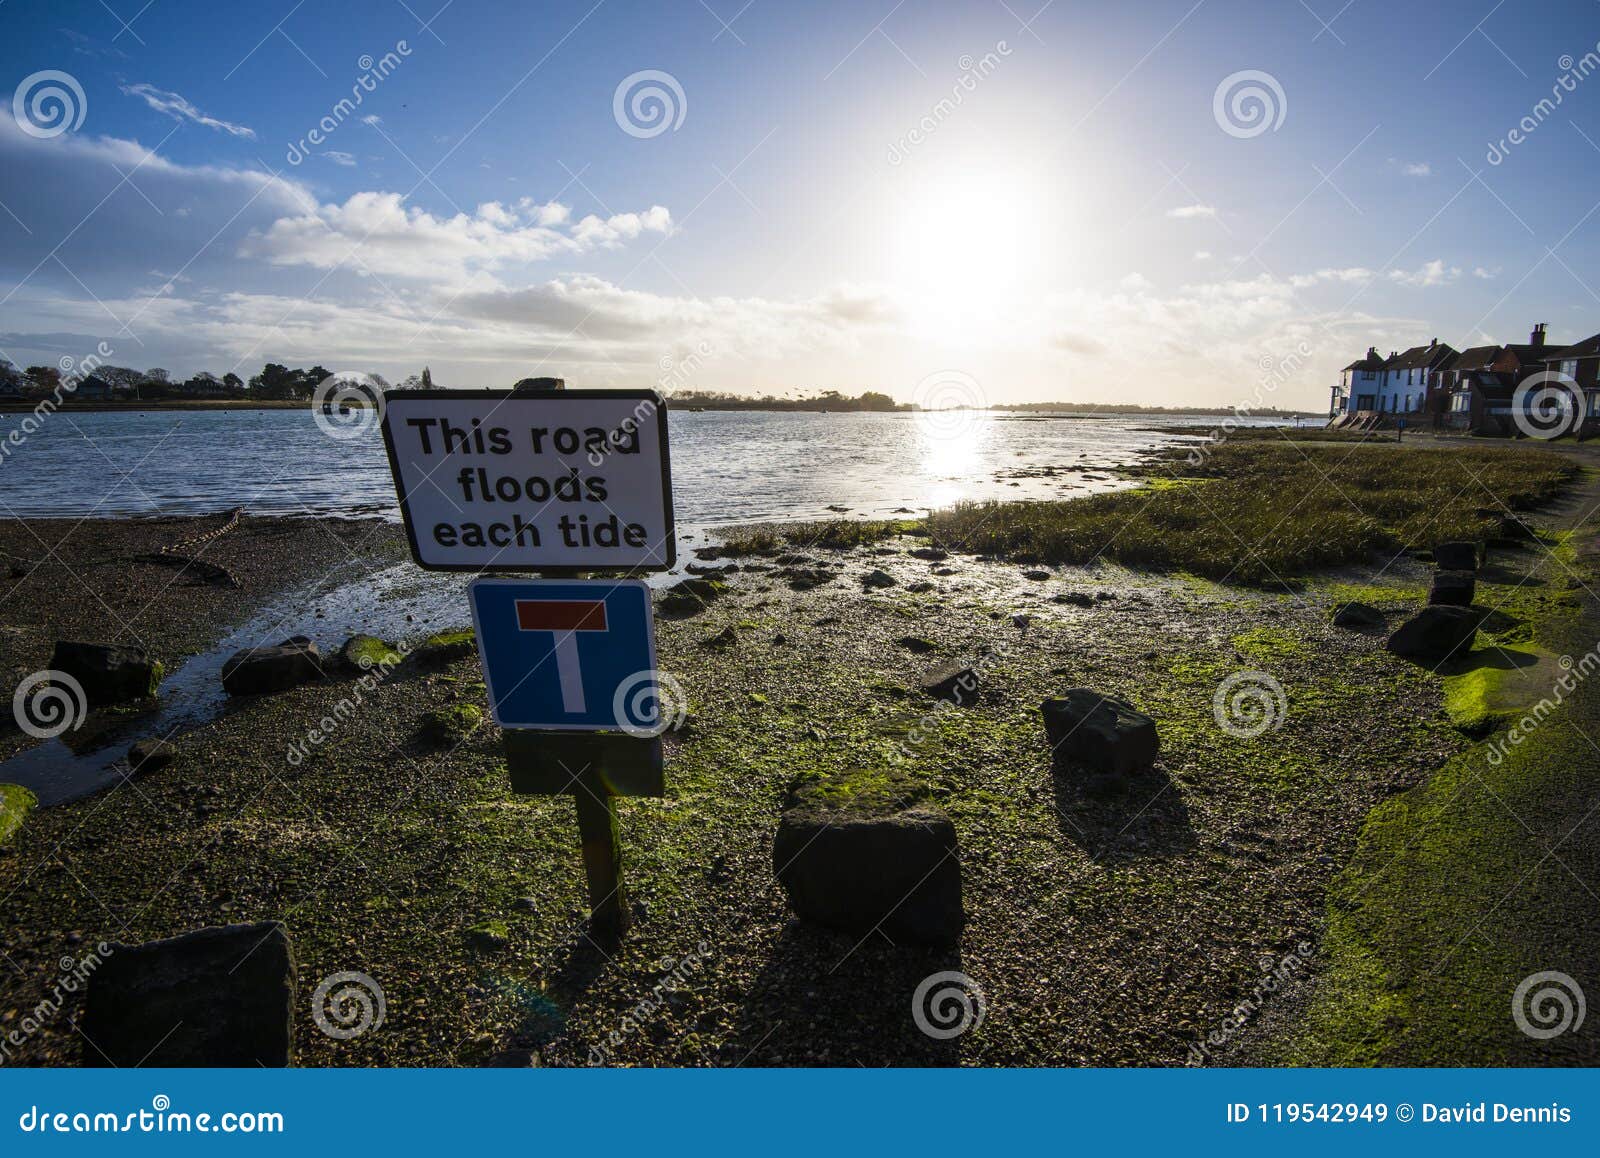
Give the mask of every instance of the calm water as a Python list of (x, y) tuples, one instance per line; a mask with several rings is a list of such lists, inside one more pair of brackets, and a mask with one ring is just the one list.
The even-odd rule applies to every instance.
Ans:
[[(868, 516), (945, 506), (963, 499), (1053, 497), (1113, 488), (1115, 481), (1082, 475), (1137, 462), (1144, 451), (1182, 439), (1149, 430), (1156, 423), (1210, 430), (1217, 419), (1109, 419), (954, 412), (933, 414), (864, 414), (673, 412), (669, 418), (677, 519), (684, 527), (841, 514)], [(239, 505), (256, 514), (340, 514), (398, 518), (388, 465), (376, 430), (342, 441), (323, 433), (308, 410), (57, 413), (0, 461), (0, 516), (136, 516), (208, 513)], [(24, 415), (2, 414), (0, 436), (19, 427)], [(1042, 468), (1077, 468), (1040, 476)]]

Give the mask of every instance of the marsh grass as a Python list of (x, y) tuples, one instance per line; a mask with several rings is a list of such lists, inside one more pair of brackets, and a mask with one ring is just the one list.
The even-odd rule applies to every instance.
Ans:
[(1184, 448), (1169, 450), (1138, 471), (1147, 485), (1135, 490), (1065, 500), (960, 504), (922, 520), (828, 521), (742, 529), (729, 535), (723, 547), (728, 555), (780, 553), (785, 550), (852, 548), (907, 534), (927, 535), (938, 547), (1024, 563), (1083, 564), (1100, 558), (1151, 571), (1186, 571), (1206, 578), (1261, 585), (1365, 559), (1374, 553), (1429, 548), (1440, 542), (1492, 536), (1503, 513), (1535, 507), (1559, 494), (1579, 472), (1571, 461), (1545, 450), (1502, 447), (1423, 447), (1378, 443), (1290, 443), (1246, 439), (1210, 446), (1202, 458)]
[(1064, 501), (966, 504), (932, 515), (927, 526), (936, 544), (1020, 562), (1079, 565), (1101, 557), (1134, 567), (1162, 571), (1184, 570), (1206, 577), (1256, 585), (1364, 559), (1372, 553), (1424, 548), (1453, 539), (1480, 539), (1494, 532), (1505, 509), (1524, 510), (1553, 498), (1577, 475), (1577, 466), (1547, 451), (1453, 447), (1440, 449), (1373, 445), (1294, 445), (1257, 442), (1229, 443), (1213, 447), (1195, 463), (1183, 451), (1171, 451), (1142, 471), (1152, 480), (1197, 479), (1205, 485), (1154, 487)]

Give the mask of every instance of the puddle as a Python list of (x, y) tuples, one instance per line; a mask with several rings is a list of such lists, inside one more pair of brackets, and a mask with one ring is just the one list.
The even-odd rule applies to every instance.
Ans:
[[(227, 710), (231, 699), (221, 686), (221, 667), (233, 653), (250, 647), (276, 644), (289, 637), (303, 635), (315, 641), (327, 657), (352, 634), (364, 633), (395, 642), (414, 643), (433, 633), (465, 626), (471, 621), (466, 592), (469, 575), (427, 572), (406, 561), (363, 575), (351, 567), (278, 596), (202, 654), (194, 655), (162, 680), (155, 705), (145, 713), (111, 716), (92, 712), (79, 729), (41, 743), (0, 763), (0, 783), (15, 783), (31, 789), (42, 807), (76, 800), (120, 782), (127, 776), (127, 750), (140, 739), (161, 739), (208, 722)], [(710, 541), (703, 532), (689, 530), (680, 532), (679, 567), (693, 560), (692, 548)], [(682, 571), (647, 577), (653, 586), (668, 585), (682, 577)]]

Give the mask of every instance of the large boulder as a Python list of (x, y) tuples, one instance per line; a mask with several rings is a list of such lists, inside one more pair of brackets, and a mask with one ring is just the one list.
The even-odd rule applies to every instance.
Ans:
[(921, 689), (928, 694), (958, 706), (971, 706), (978, 701), (980, 690), (979, 673), (969, 665), (955, 662), (937, 666), (925, 672), (919, 682)]
[(143, 648), (69, 641), (59, 641), (55, 644), (49, 668), (69, 677), (82, 687), (89, 707), (148, 697), (155, 694), (162, 674), (162, 665), (149, 657)]
[(965, 920), (955, 827), (941, 809), (923, 800), (907, 778), (898, 773), (849, 770), (796, 787), (782, 815), (773, 850), (775, 872), (797, 917), (859, 938), (877, 932), (896, 943), (951, 945), (958, 941)]
[(1428, 601), (1432, 605), (1446, 605), (1464, 607), (1471, 607), (1475, 592), (1475, 575), (1469, 571), (1441, 571), (1435, 573)]
[(297, 635), (276, 646), (248, 649), (237, 652), (224, 663), (221, 674), (224, 689), (231, 695), (252, 695), (278, 692), (321, 678), (323, 673), (320, 654), (315, 644), (306, 637)]
[(1127, 703), (1084, 687), (1068, 690), (1062, 697), (1047, 699), (1040, 705), (1053, 760), (1058, 768), (1084, 767), (1123, 778), (1150, 768), (1159, 753), (1159, 741), (1154, 721)]
[(1455, 541), (1437, 544), (1433, 550), (1434, 562), (1440, 571), (1459, 571), (1474, 572), (1478, 569), (1480, 561), (1478, 544), (1466, 541)]
[(283, 1067), (291, 1064), (296, 974), (292, 950), (285, 927), (279, 921), (204, 929), (144, 945), (107, 945), (89, 981), (82, 1022), (84, 1065), (127, 1067)]
[(1419, 661), (1438, 663), (1450, 658), (1464, 656), (1471, 648), (1482, 615), (1468, 607), (1445, 605), (1431, 605), (1423, 608), (1396, 629), (1386, 640), (1385, 647), (1391, 653)]
[(691, 617), (703, 611), (712, 603), (718, 600), (725, 591), (725, 584), (715, 579), (702, 576), (694, 576), (680, 581), (664, 592), (660, 598), (659, 609), (663, 616), (674, 619)]

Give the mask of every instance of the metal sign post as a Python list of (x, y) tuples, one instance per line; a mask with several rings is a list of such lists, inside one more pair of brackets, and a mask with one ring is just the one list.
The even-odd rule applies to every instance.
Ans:
[(502, 729), (512, 791), (519, 794), (573, 794), (595, 932), (620, 937), (629, 922), (615, 799), (665, 794), (661, 734), (666, 722), (655, 652), (650, 588), (640, 580), (605, 581), (577, 578), (586, 570), (666, 571), (675, 561), (675, 545), (665, 402), (652, 391), (564, 391), (558, 379), (511, 391), (404, 391), (385, 394), (384, 435), (413, 557), (424, 569), (532, 571), (562, 579), (476, 579), (468, 586), (473, 622), (494, 720)]

